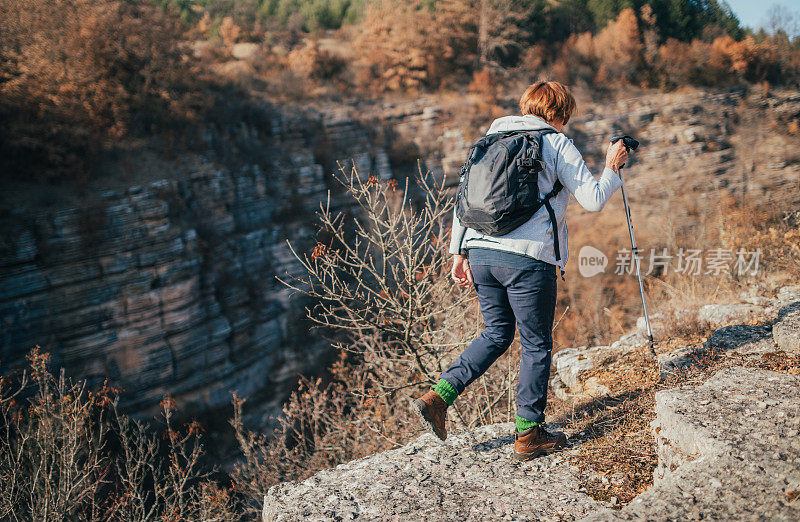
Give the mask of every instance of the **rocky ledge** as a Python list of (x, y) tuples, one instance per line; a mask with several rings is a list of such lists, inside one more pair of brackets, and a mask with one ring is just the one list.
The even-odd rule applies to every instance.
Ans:
[(656, 419), (654, 423), (659, 459), (654, 485), (619, 512), (596, 513), (587, 520), (800, 520), (800, 437), (800, 380), (797, 376), (750, 368), (734, 367), (717, 373), (704, 384), (663, 391), (656, 394)]
[[(659, 368), (663, 377), (680, 372), (701, 363), (703, 358), (711, 354), (724, 355), (759, 355), (781, 351), (791, 355), (800, 355), (800, 286), (786, 286), (779, 290), (776, 297), (742, 296), (742, 302), (725, 304), (708, 304), (697, 310), (675, 310), (673, 318), (666, 318), (661, 314), (655, 314), (651, 317), (656, 338), (662, 337), (670, 325), (692, 323), (716, 328), (706, 342), (685, 345), (673, 351), (658, 355)], [(554, 353), (552, 363), (554, 369), (549, 386), (559, 399), (565, 401), (581, 401), (613, 394), (614, 391), (596, 377), (588, 376), (592, 371), (602, 367), (613, 368), (626, 355), (647, 343), (644, 318), (639, 318), (636, 331), (624, 336), (609, 346), (567, 348)]]
[(718, 372), (704, 384), (661, 391), (656, 396), (656, 419), (653, 423), (659, 459), (654, 486), (618, 512), (588, 496), (580, 486), (578, 469), (568, 463), (566, 454), (546, 456), (524, 464), (511, 459), (512, 423), (488, 425), (473, 432), (458, 431), (443, 442), (427, 434), (400, 448), (356, 460), (322, 472), (302, 482), (277, 484), (264, 497), (263, 522), (299, 520), (573, 520), (601, 521), (626, 520), (800, 520), (800, 410), (800, 377), (753, 368), (734, 367)]
[(577, 520), (595, 512), (608, 510), (607, 505), (597, 502), (581, 491), (577, 468), (570, 465), (564, 455), (548, 456), (524, 463), (511, 459), (513, 423), (487, 425), (472, 432), (460, 431), (452, 433), (444, 443), (427, 433), (403, 447), (353, 461), (319, 473), (301, 483), (284, 483), (271, 487), (264, 500), (263, 518), (265, 522), (304, 520), (396, 520), (400, 521), (499, 520), (535, 520), (546, 521)]
[[(513, 424), (493, 424), (471, 432), (457, 431), (444, 442), (426, 434), (398, 449), (359, 459), (322, 472), (300, 483), (282, 483), (271, 488), (264, 497), (263, 521), (314, 520), (587, 520), (800, 520), (800, 376), (737, 366), (719, 371), (704, 383), (657, 392), (653, 428), (658, 457), (653, 486), (619, 511), (588, 496), (582, 487), (580, 471), (567, 460), (580, 441), (573, 438), (566, 452), (522, 463), (511, 459)], [(796, 286), (778, 303), (771, 324), (726, 326), (717, 330), (707, 342), (695, 349), (725, 354), (736, 353), (757, 357), (782, 350), (793, 355), (800, 332)], [(558, 385), (575, 395), (590, 396), (604, 395), (603, 384), (580, 378), (580, 374), (598, 365), (611, 366), (637, 344), (631, 335), (611, 345), (566, 353), (555, 359), (554, 389)]]

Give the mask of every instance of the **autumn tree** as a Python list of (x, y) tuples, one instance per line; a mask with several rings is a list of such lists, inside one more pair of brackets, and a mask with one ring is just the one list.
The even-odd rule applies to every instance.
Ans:
[(360, 56), (359, 65), (362, 69), (361, 83), (380, 91), (440, 86), (447, 79), (451, 79), (469, 71), (475, 62), (477, 46), (477, 17), (475, 12), (456, 0), (444, 0), (437, 3), (435, 9), (412, 4), (379, 1), (368, 7), (361, 30), (355, 44)]
[(203, 102), (195, 89), (191, 60), (180, 47), (180, 23), (162, 9), (145, 3), (108, 0), (0, 0), (0, 17), (4, 21), (0, 39), (0, 150), (2, 172), (48, 174), (53, 177), (71, 176), (86, 169), (90, 159), (107, 143), (118, 140), (132, 132), (155, 132), (171, 130), (194, 117)]
[(616, 82), (633, 83), (643, 64), (642, 53), (644, 49), (636, 15), (633, 9), (624, 9), (619, 15), (615, 21), (607, 25), (594, 39), (594, 51), (600, 63), (596, 79), (601, 83), (612, 83)]

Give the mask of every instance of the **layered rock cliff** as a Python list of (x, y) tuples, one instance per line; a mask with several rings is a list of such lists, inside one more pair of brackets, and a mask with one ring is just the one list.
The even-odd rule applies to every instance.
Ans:
[(366, 129), (354, 120), (329, 122), (316, 115), (277, 116), (265, 124), (272, 131), (260, 137), (254, 129), (238, 129), (269, 161), (233, 167), (206, 160), (195, 161), (164, 178), (121, 189), (98, 191), (72, 206), (41, 209), (27, 206), (25, 200), (4, 212), (0, 238), (0, 359), (5, 370), (24, 364), (25, 355), (37, 344), (53, 355), (53, 364), (94, 384), (105, 380), (122, 389), (122, 407), (133, 412), (150, 411), (167, 392), (190, 412), (227, 404), (234, 389), (249, 397), (256, 395), (272, 410), (278, 408), (299, 373), (320, 370), (327, 344), (301, 325), (305, 303), (290, 294), (275, 278), (301, 269), (286, 243), (291, 239), (302, 251), (314, 237), (314, 211), (331, 187), (318, 157), (321, 143), (330, 138), (340, 159), (356, 158), (363, 169), (387, 174), (386, 156), (372, 150)]

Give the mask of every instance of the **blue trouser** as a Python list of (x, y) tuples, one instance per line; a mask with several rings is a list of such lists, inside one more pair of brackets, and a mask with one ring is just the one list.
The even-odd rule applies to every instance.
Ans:
[(515, 268), (477, 265), (470, 266), (485, 326), (483, 333), (468, 346), (451, 367), (440, 376), (450, 383), (459, 394), (471, 383), (479, 377), (508, 349), (514, 338), (516, 324), (520, 331), (521, 359), (517, 390), (518, 416), (534, 422), (544, 422), (544, 411), (547, 400), (547, 389), (551, 362), (552, 334), (556, 297), (557, 279), (555, 270), (523, 270)]

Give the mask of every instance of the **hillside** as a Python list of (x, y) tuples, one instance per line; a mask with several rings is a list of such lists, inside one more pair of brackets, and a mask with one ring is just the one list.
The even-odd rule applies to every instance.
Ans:
[[(557, 415), (548, 423), (565, 429), (569, 436), (568, 448), (562, 453), (523, 463), (510, 459), (513, 423), (497, 424), (453, 432), (444, 443), (428, 433), (401, 447), (343, 464), (298, 483), (285, 483), (271, 487), (264, 497), (262, 519), (266, 522), (286, 520), (421, 520), (484, 520), (488, 519), (521, 520), (795, 520), (800, 514), (800, 476), (796, 473), (800, 458), (797, 432), (800, 409), (800, 354), (796, 341), (800, 336), (800, 287), (784, 288), (764, 326), (727, 325), (716, 330), (708, 341), (694, 349), (694, 358), (685, 358), (686, 347), (659, 356), (660, 368), (674, 379), (648, 392), (654, 394), (652, 430), (644, 424), (656, 453), (653, 486), (623, 504), (612, 492), (629, 490), (631, 477), (622, 466), (609, 470), (592, 469), (591, 464), (632, 450), (628, 443), (585, 449), (608, 435), (591, 429), (578, 431), (569, 413)], [(582, 350), (586, 357), (572, 359), (571, 365), (557, 359), (556, 388), (568, 374), (583, 385), (597, 371), (613, 372), (613, 368), (631, 364), (631, 354), (647, 351), (636, 332), (610, 346)], [(607, 378), (599, 381), (606, 391), (588, 391), (568, 397), (573, 413), (595, 409), (612, 416), (619, 403), (613, 400), (631, 384), (621, 379)], [(731, 333), (736, 329), (762, 329), (763, 335), (744, 341)], [(669, 364), (680, 354), (685, 364), (679, 369)], [(647, 374), (652, 368), (638, 367)]]

